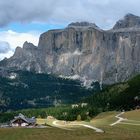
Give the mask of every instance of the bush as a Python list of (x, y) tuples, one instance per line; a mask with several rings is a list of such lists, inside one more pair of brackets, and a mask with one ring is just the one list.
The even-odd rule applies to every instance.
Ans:
[(77, 121), (81, 121), (81, 115), (78, 115), (77, 117)]

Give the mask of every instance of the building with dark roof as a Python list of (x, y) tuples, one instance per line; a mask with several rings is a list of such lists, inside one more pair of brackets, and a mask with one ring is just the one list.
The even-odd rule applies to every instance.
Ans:
[(12, 127), (21, 127), (30, 126), (34, 126), (36, 124), (36, 120), (35, 117), (29, 118), (20, 113), (17, 117), (16, 115), (13, 120), (12, 119), (10, 123)]

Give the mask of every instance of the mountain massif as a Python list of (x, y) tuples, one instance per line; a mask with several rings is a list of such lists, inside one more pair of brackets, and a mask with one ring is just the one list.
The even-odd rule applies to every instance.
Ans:
[(140, 17), (131, 14), (127, 14), (124, 18), (118, 21), (112, 29), (106, 31), (101, 29), (92, 23), (84, 22), (70, 23), (65, 29), (51, 30), (42, 34), (39, 40), (38, 46), (35, 46), (31, 43), (25, 42), (22, 48), (21, 47), (17, 47), (13, 56), (0, 62), (1, 70), (10, 68), (20, 70), (26, 70), (39, 73), (50, 73), (63, 76), (70, 77), (74, 76), (85, 81), (98, 81), (102, 84), (111, 84), (125, 81), (137, 74), (140, 73)]

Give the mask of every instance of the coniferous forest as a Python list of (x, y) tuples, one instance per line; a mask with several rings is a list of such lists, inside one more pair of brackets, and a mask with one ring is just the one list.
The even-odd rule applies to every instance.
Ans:
[[(105, 86), (103, 90), (99, 92), (98, 86), (99, 86), (96, 82), (96, 91), (93, 89), (87, 89), (81, 86), (79, 81), (68, 80), (54, 77), (56, 76), (35, 74), (27, 72), (17, 72), (21, 76), (13, 81), (6, 78), (1, 78), (0, 84), (3, 85), (1, 89), (1, 93), (5, 93), (6, 94), (1, 94), (2, 98), (1, 99), (1, 107), (5, 108), (1, 112), (0, 122), (4, 122), (9, 120), (20, 112), (29, 116), (33, 116), (42, 118), (46, 118), (47, 116), (51, 115), (61, 120), (78, 120), (79, 118), (82, 120), (89, 120), (93, 117), (102, 112), (117, 110), (115, 111), (130, 110), (140, 108), (140, 75), (137, 76), (126, 82), (113, 85)], [(87, 106), (82, 107), (81, 104), (83, 103), (87, 103)], [(73, 108), (71, 104), (76, 104), (79, 106)], [(15, 85), (17, 81), (22, 81), (22, 83)], [(15, 84), (11, 86), (11, 82)], [(16, 85), (19, 89), (17, 91)], [(12, 110), (18, 110), (13, 112)], [(37, 109), (30, 109), (35, 108)]]

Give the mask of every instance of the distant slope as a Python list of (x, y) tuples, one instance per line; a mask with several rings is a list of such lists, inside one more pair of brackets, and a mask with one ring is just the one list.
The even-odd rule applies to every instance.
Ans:
[(90, 95), (90, 91), (82, 87), (80, 82), (77, 79), (77, 81), (66, 79), (59, 78), (52, 75), (44, 74), (36, 74), (31, 72), (19, 71), (15, 71), (13, 72), (9, 72), (5, 75), (9, 75), (6, 78), (1, 76), (0, 79), (0, 111), (15, 110), (29, 108), (36, 108), (54, 106), (58, 106), (59, 104), (63, 104), (74, 103), (79, 101), (84, 97)]
[(121, 83), (114, 85), (106, 87), (102, 92), (97, 93), (93, 95), (87, 99), (86, 100), (90, 105), (90, 106), (94, 107), (99, 108), (103, 111), (112, 110), (127, 110), (134, 109), (140, 107), (140, 75), (139, 75), (124, 83)]

